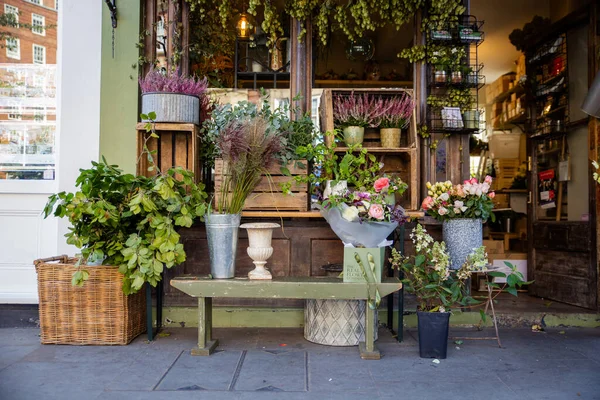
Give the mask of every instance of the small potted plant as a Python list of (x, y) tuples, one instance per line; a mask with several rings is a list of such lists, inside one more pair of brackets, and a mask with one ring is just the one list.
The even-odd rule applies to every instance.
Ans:
[[(490, 267), (485, 247), (481, 246), (471, 249), (460, 263), (460, 268), (456, 270), (450, 268), (451, 259), (444, 242), (436, 242), (419, 223), (413, 230), (410, 236), (414, 245), (415, 254), (406, 258), (393, 247), (390, 262), (393, 268), (398, 269), (404, 273), (403, 286), (406, 291), (416, 296), (417, 306), (419, 349), (421, 358), (446, 358), (450, 315), (453, 308), (459, 307), (464, 308), (480, 307), (481, 303), (470, 295), (467, 286), (473, 273), (484, 273), (488, 292), (495, 291), (497, 295), (489, 297), (489, 301), (495, 301), (498, 294), (504, 292), (517, 296), (517, 289), (532, 282), (524, 282), (523, 275), (516, 267), (507, 262), (505, 267)], [(493, 278), (505, 278), (505, 282), (501, 284), (493, 282)], [(483, 323), (486, 317), (484, 309), (480, 309)]]
[(142, 114), (148, 115), (152, 111), (156, 116), (155, 122), (168, 122), (200, 124), (200, 118), (209, 101), (206, 92), (208, 84), (206, 78), (200, 79), (193, 77), (180, 76), (178, 69), (170, 72), (163, 72), (159, 70), (151, 70), (145, 77), (138, 79), (142, 93)]
[(385, 148), (400, 148), (401, 130), (408, 126), (414, 107), (414, 102), (410, 96), (406, 94), (402, 96), (389, 98), (384, 101), (384, 111), (380, 118), (380, 128), (381, 146)]
[(380, 98), (378, 99), (365, 93), (361, 95), (354, 95), (353, 91), (349, 96), (345, 96), (337, 95), (334, 102), (333, 109), (334, 122), (336, 126), (341, 128), (344, 136), (344, 141), (347, 146), (363, 143), (365, 127), (377, 127), (377, 123), (379, 119), (384, 111), (383, 100)]

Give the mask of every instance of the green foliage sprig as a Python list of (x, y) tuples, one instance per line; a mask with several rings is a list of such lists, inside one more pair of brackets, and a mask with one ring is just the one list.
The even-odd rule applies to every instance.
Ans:
[[(118, 266), (123, 276), (123, 290), (126, 295), (139, 291), (146, 281), (154, 287), (161, 279), (161, 274), (165, 268), (170, 268), (185, 261), (186, 255), (176, 227), (190, 227), (196, 218), (201, 218), (206, 212), (206, 195), (203, 184), (194, 182), (194, 174), (180, 167), (172, 168), (164, 172), (158, 171), (153, 158), (155, 151), (149, 151), (144, 142), (144, 153), (149, 163), (148, 171), (155, 171), (156, 175), (149, 177), (126, 174), (115, 165), (109, 165), (103, 156), (102, 162), (92, 162), (92, 168), (81, 170), (76, 182), (77, 192), (73, 193), (62, 192), (51, 196), (44, 209), (44, 217), (51, 215), (68, 219), (72, 226), (66, 236), (68, 242), (82, 251), (73, 280), (75, 285), (82, 285), (89, 275), (83, 266), (90, 259), (100, 260), (103, 265)], [(151, 122), (145, 126), (149, 133), (148, 138), (158, 138)], [(154, 112), (141, 117), (146, 120), (155, 118)]]

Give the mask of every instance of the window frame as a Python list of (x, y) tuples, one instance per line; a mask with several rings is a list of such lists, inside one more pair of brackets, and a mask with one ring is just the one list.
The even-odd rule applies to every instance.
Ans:
[[(19, 38), (9, 37), (10, 38), (6, 38), (6, 57), (9, 58), (19, 60), (21, 59), (20, 46), (20, 40)], [(10, 49), (9, 40), (15, 40), (16, 44), (16, 52)]]
[[(36, 44), (32, 44), (32, 63), (38, 65), (45, 65), (46, 63), (47, 56), (46, 51), (46, 47), (41, 45)], [(42, 63), (36, 62), (35, 53), (36, 47), (43, 49), (43, 61)]]
[[(42, 36), (46, 36), (45, 23), (45, 16), (39, 14), (33, 13), (32, 12), (31, 23), (32, 27), (31, 30), (34, 34)], [(41, 21), (41, 26), (39, 27), (35, 25), (36, 16), (38, 19), (38, 23), (40, 19)]]
[[(4, 3), (4, 14), (14, 14), (17, 24), (19, 23), (19, 8), (13, 5)], [(13, 9), (12, 11), (10, 10)]]

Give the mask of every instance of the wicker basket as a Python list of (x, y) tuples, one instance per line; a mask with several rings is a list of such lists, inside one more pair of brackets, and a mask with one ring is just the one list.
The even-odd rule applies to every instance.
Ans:
[(71, 284), (72, 275), (75, 270), (74, 264), (76, 260), (63, 255), (34, 261), (38, 277), (39, 307), (41, 334), (41, 344), (100, 345), (125, 345), (145, 331), (146, 312), (144, 290), (127, 297), (122, 291), (123, 275), (118, 272), (118, 267), (106, 266), (85, 266), (90, 278), (80, 288)]

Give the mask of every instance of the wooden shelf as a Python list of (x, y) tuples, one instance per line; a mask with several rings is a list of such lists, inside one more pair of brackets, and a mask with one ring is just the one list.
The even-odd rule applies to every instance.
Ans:
[[(410, 153), (417, 150), (415, 147), (406, 147), (394, 148), (372, 147), (363, 147), (363, 149), (367, 149), (369, 153), (376, 153), (395, 154)], [(337, 147), (333, 149), (336, 152), (347, 152), (349, 148), (347, 147)], [(355, 151), (360, 151), (359, 149)]]
[[(323, 218), (319, 211), (295, 212), (289, 212), (283, 211), (279, 212), (275, 211), (242, 211), (242, 217), (249, 218)], [(406, 214), (412, 219), (416, 219), (424, 217), (424, 212), (418, 211), (408, 211), (407, 209)]]
[(381, 88), (391, 87), (398, 88), (396, 87), (412, 88), (414, 82), (410, 81), (384, 81), (380, 80), (376, 81), (372, 80), (334, 80), (316, 79), (314, 82), (315, 85), (319, 85), (323, 87), (327, 87), (327, 85), (338, 85), (351, 86), (355, 85), (362, 86), (368, 86), (372, 88), (380, 87)]
[(527, 194), (528, 190), (526, 189), (501, 189), (494, 192), (497, 194)]

